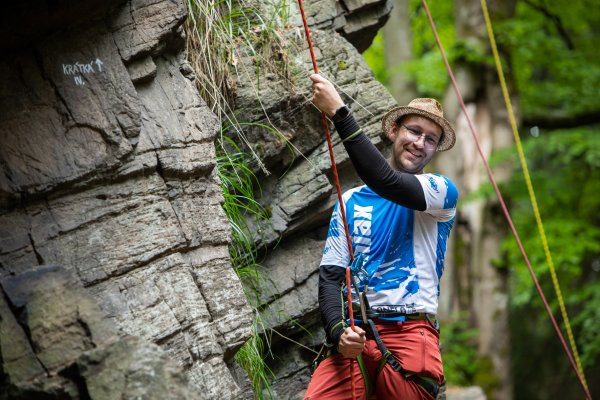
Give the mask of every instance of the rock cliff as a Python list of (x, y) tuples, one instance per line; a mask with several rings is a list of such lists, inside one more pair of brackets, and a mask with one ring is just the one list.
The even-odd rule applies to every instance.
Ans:
[(82, 287), (79, 281), (66, 269), (55, 266), (38, 266), (15, 276), (6, 277), (0, 281), (4, 296), (0, 297), (0, 347), (2, 351), (2, 374), (0, 399), (72, 399), (83, 398), (100, 399), (135, 398), (187, 399), (197, 398), (188, 387), (181, 368), (156, 345), (132, 336), (119, 337), (115, 326), (108, 321), (93, 299)]
[(26, 9), (14, 2), (1, 5), (2, 18), (24, 28), (2, 38), (0, 100), (0, 278), (23, 274), (39, 264), (62, 265), (74, 274), (106, 315), (111, 326), (122, 336), (133, 335), (159, 345), (183, 370), (200, 397), (217, 398), (220, 393), (240, 394), (226, 364), (249, 336), (250, 313), (239, 281), (230, 266), (228, 255), (229, 229), (221, 207), (222, 197), (219, 183), (215, 178), (214, 139), (219, 122), (199, 97), (184, 52), (183, 23), (187, 12), (183, 2), (133, 0), (96, 3), (92, 14), (89, 4), (71, 1), (38, 4), (39, 8)]
[[(250, 335), (251, 311), (228, 257), (229, 227), (221, 206), (223, 199), (215, 170), (215, 135), (221, 126), (199, 95), (184, 53), (185, 6), (181, 1), (132, 0), (39, 2), (25, 6), (13, 2), (1, 6), (0, 113), (0, 271), (4, 301), (1, 305), (0, 385), (15, 388), (67, 398), (109, 398), (118, 393), (152, 393), (157, 399), (162, 390), (144, 379), (151, 374), (170, 377), (165, 387), (183, 386), (173, 392), (179, 398), (250, 398), (247, 379), (232, 365), (232, 357)], [(283, 140), (252, 128), (245, 132), (271, 174), (259, 174), (263, 192), (261, 202), (271, 210), (271, 220), (261, 228), (261, 246), (266, 249), (263, 267), (272, 284), (266, 285), (261, 296), (269, 326), (275, 398), (298, 398), (307, 384), (312, 351), (323, 339), (316, 310), (316, 276), (328, 218), (336, 198), (318, 112), (309, 103), (311, 66), (294, 2), (289, 2), (291, 28), (284, 32), (285, 57), (292, 74), (279, 74), (277, 69), (264, 68), (254, 75), (256, 59), (240, 47), (239, 71), (245, 66), (252, 74), (238, 77), (236, 99), (238, 118), (250, 122), (270, 122), (296, 149), (289, 153)], [(358, 53), (366, 48), (391, 9), (391, 0), (316, 0), (306, 3), (321, 72), (334, 81), (377, 146), (383, 148), (379, 125), (382, 113), (395, 103), (374, 77)], [(107, 338), (99, 340), (88, 322), (60, 322), (84, 332), (64, 347), (30, 341), (31, 326), (21, 319), (22, 298), (10, 289), (14, 280), (39, 278), (42, 287), (55, 271), (41, 265), (63, 265), (68, 287), (83, 286), (75, 291), (97, 306), (93, 319)], [(359, 183), (335, 134), (334, 146), (344, 189)], [(111, 367), (126, 377), (138, 373), (144, 375), (130, 378), (138, 388), (146, 382), (147, 391), (118, 392), (127, 385), (117, 378), (112, 389), (107, 386)], [(30, 361), (28, 373), (13, 375), (7, 366), (23, 358)], [(23, 343), (17, 356), (11, 356), (4, 331)], [(46, 348), (65, 353), (57, 364), (43, 354)], [(123, 365), (117, 354), (138, 353), (132, 364)], [(45, 296), (42, 303), (63, 299)]]
[[(312, 95), (308, 77), (313, 71), (307, 44), (301, 30), (300, 12), (292, 5), (291, 18), (296, 27), (285, 35), (280, 46), (280, 56), (287, 60), (286, 69), (278, 68), (276, 57), (266, 60), (259, 55), (239, 49), (239, 60), (236, 67), (242, 78), (236, 82), (236, 109), (238, 120), (254, 123), (268, 123), (277, 129), (281, 135), (273, 135), (258, 127), (246, 129), (245, 133), (255, 152), (259, 154), (270, 174), (266, 175), (256, 168), (261, 184), (261, 202), (270, 210), (271, 219), (260, 225), (259, 244), (267, 248), (261, 266), (266, 279), (261, 298), (271, 348), (269, 364), (275, 375), (274, 398), (301, 399), (310, 378), (310, 366), (324, 338), (318, 314), (317, 293), (318, 269), (331, 212), (337, 198), (320, 113), (309, 101)], [(377, 29), (391, 8), (388, 1), (349, 2), (315, 1), (305, 5), (320, 73), (335, 83), (345, 102), (351, 106), (360, 125), (377, 147), (387, 154), (386, 140), (381, 134), (381, 119), (384, 113), (396, 103), (384, 87), (376, 81), (359, 52), (364, 46), (349, 33), (350, 27), (364, 16), (360, 38), (371, 41), (370, 31)], [(336, 162), (343, 190), (362, 184), (353, 169), (335, 131), (332, 136)], [(372, 25), (367, 24), (365, 9), (380, 10), (383, 19), (371, 19)], [(250, 79), (245, 71), (255, 71), (257, 62), (262, 63), (258, 78)], [(348, 23), (341, 28), (340, 21)]]

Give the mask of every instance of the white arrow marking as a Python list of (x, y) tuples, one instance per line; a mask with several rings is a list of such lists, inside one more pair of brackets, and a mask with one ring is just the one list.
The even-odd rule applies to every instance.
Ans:
[(102, 71), (102, 67), (103, 63), (98, 57), (95, 61), (96, 64), (100, 72)]

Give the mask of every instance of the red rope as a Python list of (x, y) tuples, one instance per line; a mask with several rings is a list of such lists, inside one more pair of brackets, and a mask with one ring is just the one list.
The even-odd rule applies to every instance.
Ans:
[[(333, 177), (335, 183), (339, 204), (339, 206), (343, 222), (346, 235), (348, 249), (351, 261), (354, 258), (350, 234), (347, 223), (344, 204), (342, 198), (342, 194), (334, 155), (332, 142), (327, 119), (325, 112), (321, 112), (322, 120), (327, 141), (332, 169)], [(302, 0), (298, 0), (302, 16), (305, 32), (309, 47), (311, 58), (313, 65), (314, 72), (318, 74), (318, 68), (314, 52), (309, 29), (302, 2)], [(352, 319), (351, 322), (353, 324)]]
[[(334, 155), (332, 142), (327, 119), (325, 112), (321, 112), (322, 120), (328, 147), (332, 171), (337, 193), (339, 208), (345, 231), (350, 259), (351, 262), (354, 258), (351, 239), (347, 222), (340, 184)], [(301, 12), (305, 33), (309, 48), (314, 71), (316, 73), (318, 73), (318, 69), (306, 16), (303, 6), (302, 0), (298, 0), (299, 6)], [(346, 270), (346, 283), (350, 326), (352, 330), (355, 330), (354, 317), (353, 318), (352, 299), (351, 285), (350, 266)], [(356, 399), (355, 387), (354, 362), (350, 362), (350, 367), (352, 394), (352, 400)]]
[(479, 143), (475, 130), (466, 109), (463, 98), (457, 84), (453, 73), (448, 61), (426, 1), (422, 0), (430, 24), (452, 84), (464, 114), (467, 120), (468, 126), (477, 148), (485, 166), (488, 175), (499, 201), (505, 217), (522, 255), (540, 297), (543, 303), (567, 356), (573, 367), (585, 393), (587, 398), (591, 400), (591, 396), (579, 373), (570, 351), (558, 326), (535, 274), (507, 208), (492, 171)]

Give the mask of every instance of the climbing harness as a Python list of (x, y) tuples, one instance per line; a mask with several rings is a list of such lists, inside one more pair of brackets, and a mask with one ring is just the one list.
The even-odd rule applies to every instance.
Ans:
[(426, 391), (434, 399), (436, 398), (439, 391), (440, 385), (433, 379), (410, 373), (402, 368), (401, 364), (398, 361), (387, 348), (380, 336), (373, 319), (367, 319), (368, 328), (376, 343), (378, 348), (382, 355), (382, 358), (375, 375), (375, 380), (387, 363), (394, 371), (403, 375), (406, 379), (414, 382)]
[(555, 292), (558, 300), (561, 313), (564, 321), (567, 334), (576, 364), (584, 385), (587, 386), (586, 380), (575, 341), (573, 335), (569, 318), (566, 309), (556, 272), (545, 232), (528, 168), (519, 134), (515, 117), (505, 79), (499, 54), (496, 43), (491, 21), (489, 14), (486, 0), (481, 0), (481, 4), (491, 48), (494, 58), (498, 76), (502, 91), (519, 158), (535, 218), (538, 230), (540, 236)]
[[(350, 259), (352, 261), (354, 258), (350, 234), (348, 227), (339, 179), (333, 151), (333, 147), (326, 114), (322, 110), (321, 114), (324, 130), (328, 146), (328, 150), (330, 157), (333, 177), (336, 187), (339, 208), (345, 231)], [(314, 72), (318, 74), (318, 69), (306, 16), (303, 5), (302, 0), (298, 0), (299, 7), (301, 12), (305, 33), (309, 48)], [(356, 384), (353, 372), (354, 370), (354, 362), (350, 362), (351, 388), (352, 399), (356, 400)], [(351, 283), (350, 268), (346, 268), (346, 285), (349, 289), (347, 294), (348, 298), (348, 303), (352, 305), (352, 292), (350, 289)], [(349, 311), (350, 326), (353, 331), (355, 327), (352, 308), (350, 306)]]
[[(371, 377), (364, 363), (362, 354), (356, 358), (364, 382), (367, 398), (373, 393), (373, 383), (387, 364), (396, 372), (402, 374), (406, 380), (412, 381), (419, 386), (429, 395), (435, 399), (441, 386), (433, 379), (412, 373), (403, 369), (400, 363), (389, 350), (381, 338), (375, 322), (382, 323), (390, 322), (389, 318), (394, 318), (394, 322), (402, 322), (418, 320), (427, 321), (432, 328), (439, 332), (439, 323), (435, 315), (424, 313), (408, 313), (373, 309), (369, 305), (367, 297), (368, 285), (368, 273), (364, 267), (364, 258), (363, 253), (357, 253), (347, 270), (351, 273), (352, 287), (342, 287), (342, 299), (344, 290), (354, 290), (359, 303), (356, 312), (360, 313), (362, 319), (356, 319), (354, 323), (362, 325), (372, 337), (382, 355), (382, 358), (373, 377)], [(335, 346), (331, 343), (325, 342), (312, 363), (312, 373), (316, 370), (317, 366), (325, 359), (337, 353)], [(358, 304), (345, 302), (343, 309), (344, 313), (339, 324), (347, 326), (350, 322), (345, 320), (345, 316), (350, 314), (350, 310)]]
[[(375, 374), (374, 381), (387, 363), (394, 371), (403, 375), (406, 379), (414, 382), (422, 388), (435, 399), (439, 391), (439, 385), (435, 380), (408, 372), (404, 370), (399, 362), (387, 348), (380, 335), (375, 324), (375, 320), (380, 320), (384, 318), (396, 318), (403, 322), (407, 320), (427, 320), (431, 326), (439, 332), (439, 324), (435, 316), (425, 313), (419, 313), (411, 314), (395, 312), (382, 312), (372, 309), (369, 305), (366, 294), (368, 289), (368, 272), (364, 269), (363, 254), (359, 253), (354, 260), (349, 269), (352, 275), (352, 280), (354, 288), (357, 293), (363, 325), (364, 325), (373, 337), (382, 356), (382, 358)], [(367, 382), (371, 378), (363, 372), (363, 379)], [(363, 290), (360, 292), (360, 286), (357, 280), (362, 284)], [(352, 308), (352, 304), (348, 304), (348, 308)]]
[(507, 222), (514, 237), (541, 299), (568, 358), (586, 395), (587, 398), (591, 400), (591, 395), (580, 373), (555, 319), (550, 308), (529, 260), (505, 203), (502, 194), (501, 194), (490, 166), (484, 154), (474, 129), (473, 124), (466, 109), (462, 95), (457, 84), (453, 73), (448, 61), (428, 6), (426, 0), (421, 0), (428, 18), (433, 33), (438, 47), (442, 56), (446, 69), (462, 110), (466, 119), (469, 129), (485, 167), (489, 178), (498, 199)]
[[(402, 312), (380, 311), (370, 307), (366, 296), (368, 289), (368, 273), (364, 267), (364, 258), (363, 253), (358, 253), (352, 262), (349, 268), (352, 284), (359, 302), (361, 320), (356, 322), (361, 323), (372, 336), (375, 341), (378, 348), (382, 355), (382, 358), (376, 372), (373, 380), (376, 380), (379, 374), (387, 364), (396, 372), (400, 373), (408, 380), (412, 381), (421, 387), (426, 392), (435, 399), (439, 391), (440, 386), (435, 380), (411, 373), (403, 369), (400, 363), (387, 348), (380, 335), (375, 323), (376, 320), (382, 321), (386, 318), (393, 318), (399, 321), (404, 322), (408, 320), (426, 320), (433, 328), (439, 332), (439, 323), (435, 315), (424, 313), (417, 313), (409, 314)], [(367, 397), (371, 394), (372, 388), (371, 378), (366, 370), (361, 364), (362, 358), (359, 364), (367, 390)], [(354, 304), (348, 302), (345, 307), (351, 309)], [(363, 290), (359, 290), (362, 286)]]
[[(356, 324), (362, 324), (375, 340), (377, 347), (382, 354), (382, 358), (373, 377), (371, 377), (364, 363), (362, 354), (356, 358), (365, 384), (366, 397), (368, 398), (374, 391), (373, 383), (387, 364), (392, 368), (392, 370), (403, 375), (405, 379), (413, 382), (419, 386), (434, 399), (436, 398), (445, 381), (440, 385), (433, 379), (412, 373), (403, 369), (400, 363), (389, 350), (381, 338), (374, 321), (381, 315), (371, 310), (367, 311), (368, 318), (362, 320), (356, 320)], [(405, 320), (427, 320), (431, 326), (439, 332), (439, 323), (435, 317), (427, 314), (405, 314), (395, 313), (394, 315), (390, 314), (383, 314), (387, 317), (396, 317), (400, 316), (405, 317)], [(312, 368), (313, 373), (321, 361), (337, 353), (335, 346), (329, 343), (324, 343), (321, 348), (318, 355), (313, 361)]]

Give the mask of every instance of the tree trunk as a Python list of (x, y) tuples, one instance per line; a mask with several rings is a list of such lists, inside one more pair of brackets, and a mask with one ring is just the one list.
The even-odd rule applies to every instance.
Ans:
[(412, 46), (412, 39), (408, 0), (395, 0), (394, 5), (389, 20), (383, 28), (385, 55), (385, 65), (390, 75), (390, 79), (388, 87), (392, 95), (400, 105), (405, 105), (417, 95), (416, 89), (412, 81), (400, 70), (400, 66), (404, 63), (413, 59)]
[[(513, 394), (510, 361), (510, 342), (508, 320), (507, 273), (493, 266), (493, 261), (500, 257), (500, 244), (507, 232), (507, 225), (501, 214), (497, 199), (482, 199), (465, 202), (465, 197), (489, 181), (468, 126), (466, 118), (460, 109), (454, 90), (450, 86), (444, 100), (444, 107), (450, 119), (456, 120), (457, 142), (455, 148), (437, 158), (438, 168), (456, 179), (461, 195), (458, 214), (450, 251), (447, 256), (446, 269), (450, 274), (442, 284), (449, 287), (442, 288), (442, 294), (447, 298), (441, 299), (440, 304), (446, 304), (441, 314), (465, 310), (470, 310), (470, 325), (478, 329), (478, 344), (479, 355), (483, 361), (479, 373), (486, 375), (485, 381), (489, 382), (488, 393), (496, 399), (511, 399)], [(513, 141), (510, 126), (494, 67), (458, 59), (452, 66), (484, 155), (488, 158), (493, 152), (511, 145)], [(490, 48), (479, 0), (455, 0), (455, 23), (457, 38), (470, 48)], [(497, 12), (507, 15), (514, 9), (514, 2), (498, 2), (489, 3), (491, 13)], [(511, 165), (500, 165), (493, 170), (497, 181), (508, 179), (511, 173)]]

